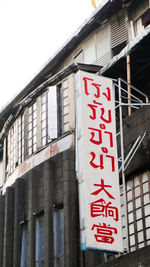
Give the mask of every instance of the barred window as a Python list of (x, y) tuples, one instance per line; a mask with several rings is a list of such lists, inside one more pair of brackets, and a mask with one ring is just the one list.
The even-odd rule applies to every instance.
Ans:
[(69, 83), (67, 79), (63, 81), (62, 86), (62, 123), (63, 125), (62, 124), (63, 133), (67, 132), (68, 130), (69, 132)]
[(36, 103), (33, 104), (33, 105), (28, 108), (28, 156), (29, 156), (34, 152), (36, 151), (37, 147), (37, 110)]
[(59, 129), (58, 135), (60, 136), (69, 131), (70, 127), (69, 126), (69, 119), (70, 121), (69, 114), (70, 109), (69, 100), (69, 83), (68, 79), (67, 79), (62, 82), (62, 83), (58, 85), (57, 90), (57, 99), (58, 107), (57, 112), (58, 110), (58, 131)]
[(14, 123), (14, 124), (10, 130), (10, 171), (11, 173), (15, 170), (17, 158), (16, 157), (16, 123)]
[[(135, 251), (133, 250), (139, 249), (150, 244), (150, 191), (149, 193), (150, 184), (149, 180), (150, 174), (149, 172), (146, 172), (141, 175), (137, 176), (130, 180), (126, 183), (126, 190), (127, 204), (128, 224), (129, 242), (129, 246), (130, 252)], [(123, 195), (121, 193), (122, 211), (122, 222), (124, 242), (125, 242), (125, 222), (124, 224), (125, 219), (124, 212)]]
[(19, 164), (24, 161), (24, 115), (20, 115), (22, 116), (19, 116), (18, 121), (18, 164)]
[(42, 146), (46, 145), (47, 141), (47, 93), (44, 93), (41, 97), (41, 144)]

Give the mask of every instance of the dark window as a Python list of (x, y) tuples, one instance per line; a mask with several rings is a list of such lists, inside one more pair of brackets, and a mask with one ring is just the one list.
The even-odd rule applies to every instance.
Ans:
[(114, 56), (120, 53), (122, 49), (126, 46), (126, 42), (123, 42), (118, 45), (112, 48), (112, 52), (113, 56)]
[(53, 212), (53, 238), (54, 246), (53, 244), (54, 250), (54, 267), (63, 267), (64, 265), (64, 213), (63, 209), (59, 209)]
[(146, 27), (150, 24), (150, 10), (148, 10), (142, 17), (142, 24), (145, 28)]
[(42, 216), (43, 217), (37, 217), (36, 220), (35, 239), (35, 267), (44, 267), (44, 217)]
[(20, 267), (27, 267), (27, 225), (23, 226), (22, 236), (21, 247), (21, 256)]

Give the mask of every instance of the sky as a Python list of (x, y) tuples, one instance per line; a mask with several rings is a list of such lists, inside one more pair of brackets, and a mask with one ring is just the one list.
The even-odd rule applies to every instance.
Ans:
[(18, 93), (27, 85), (55, 53), (91, 14), (94, 10), (91, 3), (91, 0), (0, 0), (0, 110)]

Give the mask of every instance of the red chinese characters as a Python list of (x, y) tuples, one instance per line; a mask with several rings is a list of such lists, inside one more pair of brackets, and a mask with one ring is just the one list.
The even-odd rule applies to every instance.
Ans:
[(107, 243), (112, 244), (114, 241), (114, 237), (111, 235), (116, 234), (117, 234), (117, 229), (113, 227), (109, 226), (111, 225), (106, 225), (105, 223), (101, 224), (99, 222), (99, 225), (93, 224), (92, 228), (91, 229), (91, 230), (95, 230), (96, 228), (96, 234), (94, 234), (96, 241), (99, 242)]
[(112, 206), (111, 204), (112, 204), (111, 202), (105, 203), (107, 202), (103, 199), (98, 199), (98, 200), (91, 203), (90, 205), (91, 213), (91, 217), (95, 217), (102, 216), (108, 218), (106, 217), (111, 217), (116, 221), (118, 221), (118, 210), (117, 208)]
[(112, 199), (114, 199), (114, 197), (108, 192), (109, 191), (104, 188), (112, 188), (112, 186), (110, 185), (106, 185), (105, 186), (104, 181), (105, 180), (101, 179), (101, 183), (99, 184), (95, 184), (93, 185), (100, 188), (92, 193), (91, 194), (93, 195), (97, 195), (103, 191), (104, 191), (107, 196)]

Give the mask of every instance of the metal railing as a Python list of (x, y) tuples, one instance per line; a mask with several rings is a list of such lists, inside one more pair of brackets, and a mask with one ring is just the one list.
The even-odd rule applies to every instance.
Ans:
[[(114, 80), (114, 82), (116, 97), (115, 95), (116, 101), (115, 99), (116, 104), (115, 109), (116, 107), (116, 112), (119, 116), (118, 120), (119, 124), (119, 132), (117, 133), (117, 137), (120, 137), (120, 145), (121, 155), (122, 156), (118, 157), (118, 160), (121, 164), (119, 171), (121, 174), (122, 179), (123, 195), (124, 204), (125, 218), (126, 240), (126, 252), (129, 252), (129, 242), (128, 223), (126, 194), (126, 189), (125, 172), (127, 168), (134, 156), (139, 147), (143, 140), (146, 134), (146, 132), (143, 133), (143, 135), (138, 137), (130, 150), (125, 159), (124, 147), (123, 126), (123, 113), (124, 109), (130, 106), (130, 107), (134, 109), (138, 109), (141, 107), (146, 106), (150, 106), (149, 100), (147, 95), (132, 85), (131, 85), (124, 80), (119, 78), (118, 80)], [(132, 92), (129, 99), (128, 94), (129, 96), (128, 90), (128, 86), (130, 86)]]

